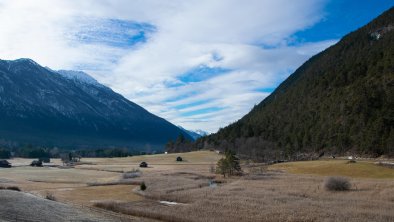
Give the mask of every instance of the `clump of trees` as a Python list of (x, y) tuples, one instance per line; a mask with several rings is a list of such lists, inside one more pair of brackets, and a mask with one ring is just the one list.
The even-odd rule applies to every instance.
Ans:
[(61, 158), (62, 155), (72, 152), (81, 157), (125, 157), (134, 155), (139, 154), (134, 150), (130, 150), (126, 148), (118, 148), (96, 149), (79, 149), (71, 151), (66, 148), (59, 148), (55, 147), (51, 148), (45, 147), (35, 146), (31, 144), (16, 146), (14, 147), (0, 148), (0, 159), (8, 159), (12, 157), (32, 158), (36, 159), (40, 159), (44, 162), (50, 162), (50, 158)]
[(225, 178), (227, 174), (227, 176), (238, 175), (242, 174), (242, 170), (240, 165), (240, 161), (238, 157), (236, 156), (235, 152), (230, 150), (226, 150), (225, 152), (225, 156), (221, 159), (218, 161), (216, 171), (218, 174), (222, 174)]
[(50, 163), (50, 158), (48, 157), (40, 157), (38, 160), (44, 163)]
[(125, 157), (133, 155), (125, 148), (112, 148), (110, 149), (99, 149), (91, 150), (93, 149), (82, 150), (78, 150), (77, 152), (80, 156), (85, 157)]
[(43, 162), (39, 160), (33, 160), (31, 164), (30, 165), (30, 166), (37, 167), (43, 167)]
[(0, 159), (9, 159), (11, 156), (11, 152), (8, 150), (4, 149), (0, 149)]
[(29, 158), (50, 158), (51, 156), (50, 149), (41, 147), (34, 147), (33, 145), (29, 144), (28, 145), (20, 147), (13, 149), (14, 153), (14, 155), (18, 157)]
[(63, 162), (63, 166), (65, 164), (70, 164), (71, 162), (71, 164), (75, 163), (80, 162), (81, 156), (74, 152), (69, 152), (71, 153), (64, 153), (60, 155), (61, 161)]
[(166, 145), (166, 150), (169, 152), (186, 152), (191, 151), (195, 148), (194, 147), (193, 141), (191, 141), (185, 138), (186, 137), (182, 134), (179, 134), (179, 135), (175, 141), (170, 140)]

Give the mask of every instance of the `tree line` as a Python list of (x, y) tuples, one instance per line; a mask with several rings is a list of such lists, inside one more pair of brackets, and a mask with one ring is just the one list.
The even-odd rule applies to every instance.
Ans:
[(19, 147), (8, 148), (6, 147), (0, 148), (0, 159), (8, 159), (13, 157), (30, 158), (60, 158), (64, 154), (74, 153), (81, 157), (124, 157), (138, 155), (142, 153), (135, 151), (131, 151), (126, 148), (122, 148), (90, 149), (82, 149), (74, 150), (57, 148), (57, 147), (53, 148), (37, 147), (30, 145), (25, 145), (27, 146)]

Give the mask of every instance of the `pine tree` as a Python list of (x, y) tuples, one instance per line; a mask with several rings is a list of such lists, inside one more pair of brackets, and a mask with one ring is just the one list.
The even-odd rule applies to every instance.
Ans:
[(239, 161), (240, 161), (238, 157), (234, 154), (236, 153), (230, 150), (226, 150), (225, 153), (225, 157), (219, 160), (217, 164), (217, 173), (223, 174), (224, 177), (226, 177), (226, 173), (229, 177), (230, 176), (242, 173), (242, 170)]

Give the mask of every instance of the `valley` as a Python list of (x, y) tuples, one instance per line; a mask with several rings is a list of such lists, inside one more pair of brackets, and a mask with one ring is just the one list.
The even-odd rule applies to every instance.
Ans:
[[(394, 217), (394, 169), (374, 164), (379, 160), (357, 160), (353, 164), (342, 158), (333, 159), (325, 158), (315, 161), (282, 163), (271, 165), (242, 161), (243, 176), (224, 177), (213, 172), (212, 168), (216, 167), (216, 163), (223, 155), (213, 151), (199, 151), (195, 152), (151, 155), (119, 158), (83, 158), (79, 164), (73, 167), (66, 167), (56, 158), (50, 164), (41, 168), (27, 166), (31, 159), (14, 159), (9, 161), (16, 167), (0, 170), (0, 187), (17, 186), (24, 192), (32, 194), (43, 200), (49, 195), (55, 199), (52, 203), (62, 203), (80, 210), (87, 209), (103, 215), (114, 214), (112, 219), (117, 218), (122, 221), (144, 220), (163, 221), (318, 221), (374, 221), (392, 221)], [(345, 176), (350, 179), (351, 187), (349, 191), (326, 191), (323, 186), (326, 176)], [(144, 191), (140, 191), (140, 185), (143, 181), (148, 188)], [(143, 161), (149, 164), (147, 168), (140, 168), (139, 164)], [(183, 162), (175, 161), (178, 156), (182, 156)], [(125, 172), (129, 172), (133, 176), (126, 176)], [(101, 221), (106, 221), (104, 215)], [(0, 215), (5, 212), (0, 210)]]
[(370, 1), (345, 0), (260, 1), (127, 1), (123, 0), (85, 1), (56, 0), (52, 1), (0, 1), (0, 180), (0, 222), (72, 222), (124, 222), (129, 221), (158, 222), (343, 222), (394, 222), (394, 6), (392, 0)]

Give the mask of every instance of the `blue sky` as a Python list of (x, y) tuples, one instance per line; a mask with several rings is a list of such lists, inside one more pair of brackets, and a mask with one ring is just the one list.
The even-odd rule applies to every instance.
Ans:
[(80, 18), (79, 24), (81, 24), (82, 28), (77, 29), (77, 31), (74, 35), (77, 40), (81, 43), (90, 44), (102, 44), (107, 45), (113, 47), (128, 48), (132, 48), (137, 44), (142, 44), (146, 42), (149, 36), (155, 32), (155, 27), (147, 23), (140, 23), (131, 21), (116, 19), (102, 19)]
[(320, 41), (324, 39), (339, 39), (348, 33), (357, 29), (364, 25), (394, 5), (393, 1), (389, 0), (380, 0), (376, 1), (372, 0), (332, 0), (325, 3), (324, 10), (325, 15), (320, 22), (317, 23), (308, 29), (297, 32), (294, 36), (298, 41)]
[(243, 1), (231, 0), (174, 0), (170, 1), (158, 0), (133, 1), (127, 0), (78, 1), (74, 0), (34, 0), (30, 1), (16, 0), (12, 1), (0, 0), (0, 43), (1, 59), (32, 58), (42, 65), (57, 69), (69, 69), (85, 71), (102, 83), (112, 88), (134, 102), (139, 104), (151, 112), (187, 129), (195, 130), (200, 129), (212, 132), (237, 120), (247, 113), (253, 106), (261, 101), (298, 67), (310, 57), (338, 41), (346, 34), (364, 25), (377, 16), (394, 5), (392, 0), (275, 0), (250, 0), (247, 5)]

